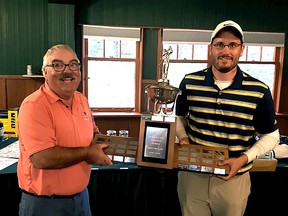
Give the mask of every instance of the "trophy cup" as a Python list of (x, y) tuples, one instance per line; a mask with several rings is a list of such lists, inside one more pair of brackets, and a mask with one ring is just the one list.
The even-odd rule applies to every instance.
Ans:
[[(173, 51), (171, 45), (168, 49), (164, 49), (162, 57), (162, 78), (159, 79), (157, 83), (148, 85), (145, 88), (145, 92), (147, 95), (148, 100), (147, 105), (147, 112), (155, 116), (159, 115), (163, 117), (164, 121), (166, 116), (167, 117), (173, 113), (173, 112), (175, 101), (177, 97), (181, 92), (179, 89), (171, 85), (170, 85), (169, 81), (167, 77), (168, 76), (169, 62), (170, 55), (174, 52)], [(150, 101), (154, 102), (153, 103), (153, 109), (154, 110), (150, 111)]]

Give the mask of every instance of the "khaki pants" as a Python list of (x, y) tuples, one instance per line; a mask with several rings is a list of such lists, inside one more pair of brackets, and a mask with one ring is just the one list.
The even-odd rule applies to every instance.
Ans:
[(242, 175), (238, 175), (227, 181), (223, 180), (212, 175), (194, 172), (180, 171), (178, 175), (178, 194), (182, 212), (182, 216), (240, 216), (244, 215), (245, 210), (250, 192), (251, 185), (249, 172), (245, 173)]

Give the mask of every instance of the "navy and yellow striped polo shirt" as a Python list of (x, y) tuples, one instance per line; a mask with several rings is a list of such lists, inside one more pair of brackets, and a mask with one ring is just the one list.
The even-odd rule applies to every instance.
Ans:
[[(268, 86), (259, 80), (252, 77), (237, 67), (237, 72), (233, 82), (229, 87), (220, 90), (213, 79), (212, 67), (203, 70), (185, 75), (178, 88), (183, 92), (177, 97), (176, 108), (176, 115), (183, 116), (188, 115), (188, 120), (187, 133), (192, 143), (202, 145), (213, 147), (228, 147), (229, 153), (229, 157), (237, 157), (249, 148), (255, 143), (255, 134), (259, 133), (264, 134), (272, 132), (277, 129), (275, 114), (274, 105), (270, 90)], [(238, 173), (242, 173), (248, 170), (252, 167), (252, 162), (244, 166)]]

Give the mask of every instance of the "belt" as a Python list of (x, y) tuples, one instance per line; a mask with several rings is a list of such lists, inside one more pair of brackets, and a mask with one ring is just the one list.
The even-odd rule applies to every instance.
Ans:
[(39, 195), (25, 191), (26, 190), (22, 190), (22, 192), (26, 194), (31, 196), (44, 198), (51, 199), (69, 199), (73, 198), (81, 193), (77, 193), (72, 195)]

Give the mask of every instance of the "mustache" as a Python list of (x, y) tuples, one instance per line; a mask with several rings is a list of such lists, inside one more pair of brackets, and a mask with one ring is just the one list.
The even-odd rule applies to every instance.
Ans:
[(73, 80), (76, 78), (72, 75), (74, 74), (63, 73), (65, 74), (62, 74), (62, 76), (58, 78), (61, 80), (69, 79)]
[(221, 55), (217, 58), (229, 58), (233, 59), (233, 56), (225, 54)]

